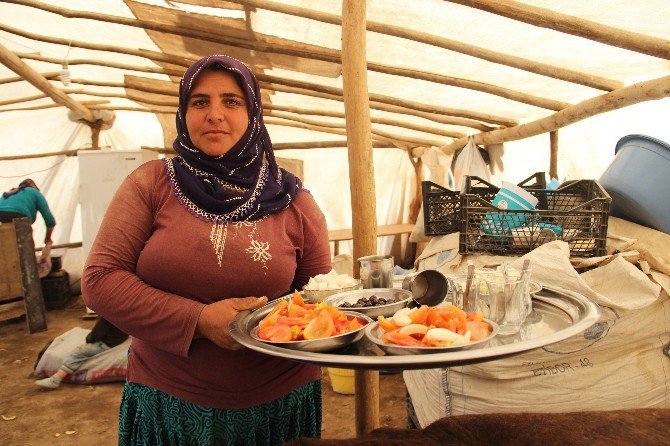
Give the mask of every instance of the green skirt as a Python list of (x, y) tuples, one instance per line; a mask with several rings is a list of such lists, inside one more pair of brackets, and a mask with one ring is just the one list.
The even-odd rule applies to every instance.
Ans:
[(287, 395), (265, 404), (244, 409), (218, 409), (200, 406), (182, 400), (142, 384), (126, 383), (121, 401), (119, 421), (119, 446), (125, 446), (246, 445), (280, 445), (288, 441), (302, 437), (320, 438), (322, 415), (321, 408), (322, 400), (320, 380), (302, 386)]

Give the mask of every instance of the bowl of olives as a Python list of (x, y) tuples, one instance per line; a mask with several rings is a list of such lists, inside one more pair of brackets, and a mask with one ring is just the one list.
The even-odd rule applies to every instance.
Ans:
[(407, 290), (392, 288), (372, 288), (370, 289), (362, 289), (338, 293), (328, 297), (324, 302), (328, 305), (340, 308), (346, 310), (352, 310), (363, 314), (375, 320), (380, 315), (386, 317), (392, 316), (396, 311), (407, 306), (412, 300), (412, 293)]

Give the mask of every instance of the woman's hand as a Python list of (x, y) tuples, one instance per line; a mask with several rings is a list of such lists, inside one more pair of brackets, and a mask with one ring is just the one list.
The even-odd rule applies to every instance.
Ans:
[(235, 350), (242, 348), (242, 346), (230, 336), (228, 325), (239, 312), (247, 310), (254, 310), (264, 305), (268, 302), (266, 297), (248, 297), (244, 298), (235, 298), (225, 299), (208, 305), (201, 311), (196, 328), (196, 338), (206, 338), (213, 342), (220, 347), (228, 349)]

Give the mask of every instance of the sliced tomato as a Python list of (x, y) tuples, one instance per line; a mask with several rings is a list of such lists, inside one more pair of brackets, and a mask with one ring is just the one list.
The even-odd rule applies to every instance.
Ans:
[(366, 323), (361, 323), (361, 321), (356, 317), (352, 317), (352, 318), (348, 323), (345, 332), (348, 332), (356, 330), (362, 327)]
[(424, 305), (422, 305), (415, 311), (409, 315), (410, 318), (414, 324), (425, 324), (427, 318), (428, 312), (428, 306)]
[(316, 308), (317, 304), (315, 304), (305, 303), (304, 306), (305, 309), (308, 310), (314, 310)]
[(320, 311), (318, 316), (314, 319), (310, 321), (303, 331), (304, 338), (308, 340), (324, 338), (332, 335), (335, 330), (335, 326), (332, 315), (329, 311)]
[(307, 325), (310, 320), (306, 318), (302, 317), (292, 317), (282, 316), (277, 319), (276, 325), (280, 325), (295, 326), (299, 326), (303, 327)]
[(276, 325), (274, 326), (265, 328), (259, 331), (259, 336), (263, 339), (269, 340), (275, 342), (284, 342), (291, 341), (293, 338), (292, 332), (290, 327), (286, 325)]
[(382, 335), (382, 340), (391, 343), (403, 346), (420, 346), (424, 345), (420, 341), (409, 335), (402, 334), (398, 332), (387, 332)]
[(307, 310), (302, 306), (292, 301), (289, 305), (288, 308), (287, 313), (289, 317), (303, 317), (307, 312)]
[(491, 326), (487, 322), (481, 321), (468, 321), (466, 324), (466, 330), (471, 332), (471, 341), (476, 341), (481, 340), (486, 338), (490, 335), (491, 331)]
[(305, 306), (305, 303), (303, 298), (301, 294), (296, 290), (295, 290), (291, 299), (291, 301), (295, 304), (300, 306), (303, 307)]

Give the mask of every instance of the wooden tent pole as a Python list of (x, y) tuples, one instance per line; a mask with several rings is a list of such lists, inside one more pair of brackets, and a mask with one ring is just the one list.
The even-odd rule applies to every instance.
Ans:
[(510, 0), (446, 0), (451, 2), (471, 7), (533, 25), (585, 38), (621, 48), (665, 59), (670, 59), (670, 44), (668, 40), (602, 24), (555, 11), (550, 9), (534, 6)]
[(87, 121), (92, 122), (96, 120), (90, 110), (80, 103), (74, 100), (55, 87), (45, 78), (4, 46), (0, 44), (0, 62), (30, 83), (51, 98), (55, 102), (63, 105), (72, 110)]
[[(495, 130), (474, 135), (475, 144), (489, 145), (522, 139), (552, 131), (595, 115), (626, 107), (638, 103), (651, 100), (655, 100), (670, 96), (670, 76), (659, 78), (634, 84), (611, 92), (606, 94), (588, 99), (549, 116), (510, 128)], [(452, 154), (467, 143), (467, 138), (461, 138), (439, 148), (447, 154)]]
[(558, 179), (558, 175), (557, 171), (558, 167), (558, 152), (559, 146), (558, 129), (553, 131), (549, 132), (550, 140), (550, 151), (549, 174), (550, 178), (554, 178)]
[[(356, 258), (377, 253), (376, 226), (376, 213), (374, 171), (371, 142), (371, 129), (367, 83), (366, 52), (366, 2), (358, 0), (343, 0), (342, 11), (342, 68), (348, 147), (352, 213), (353, 250), (355, 276), (359, 278), (359, 266)], [(379, 371), (355, 370), (355, 398), (356, 434), (360, 437), (379, 426)]]

